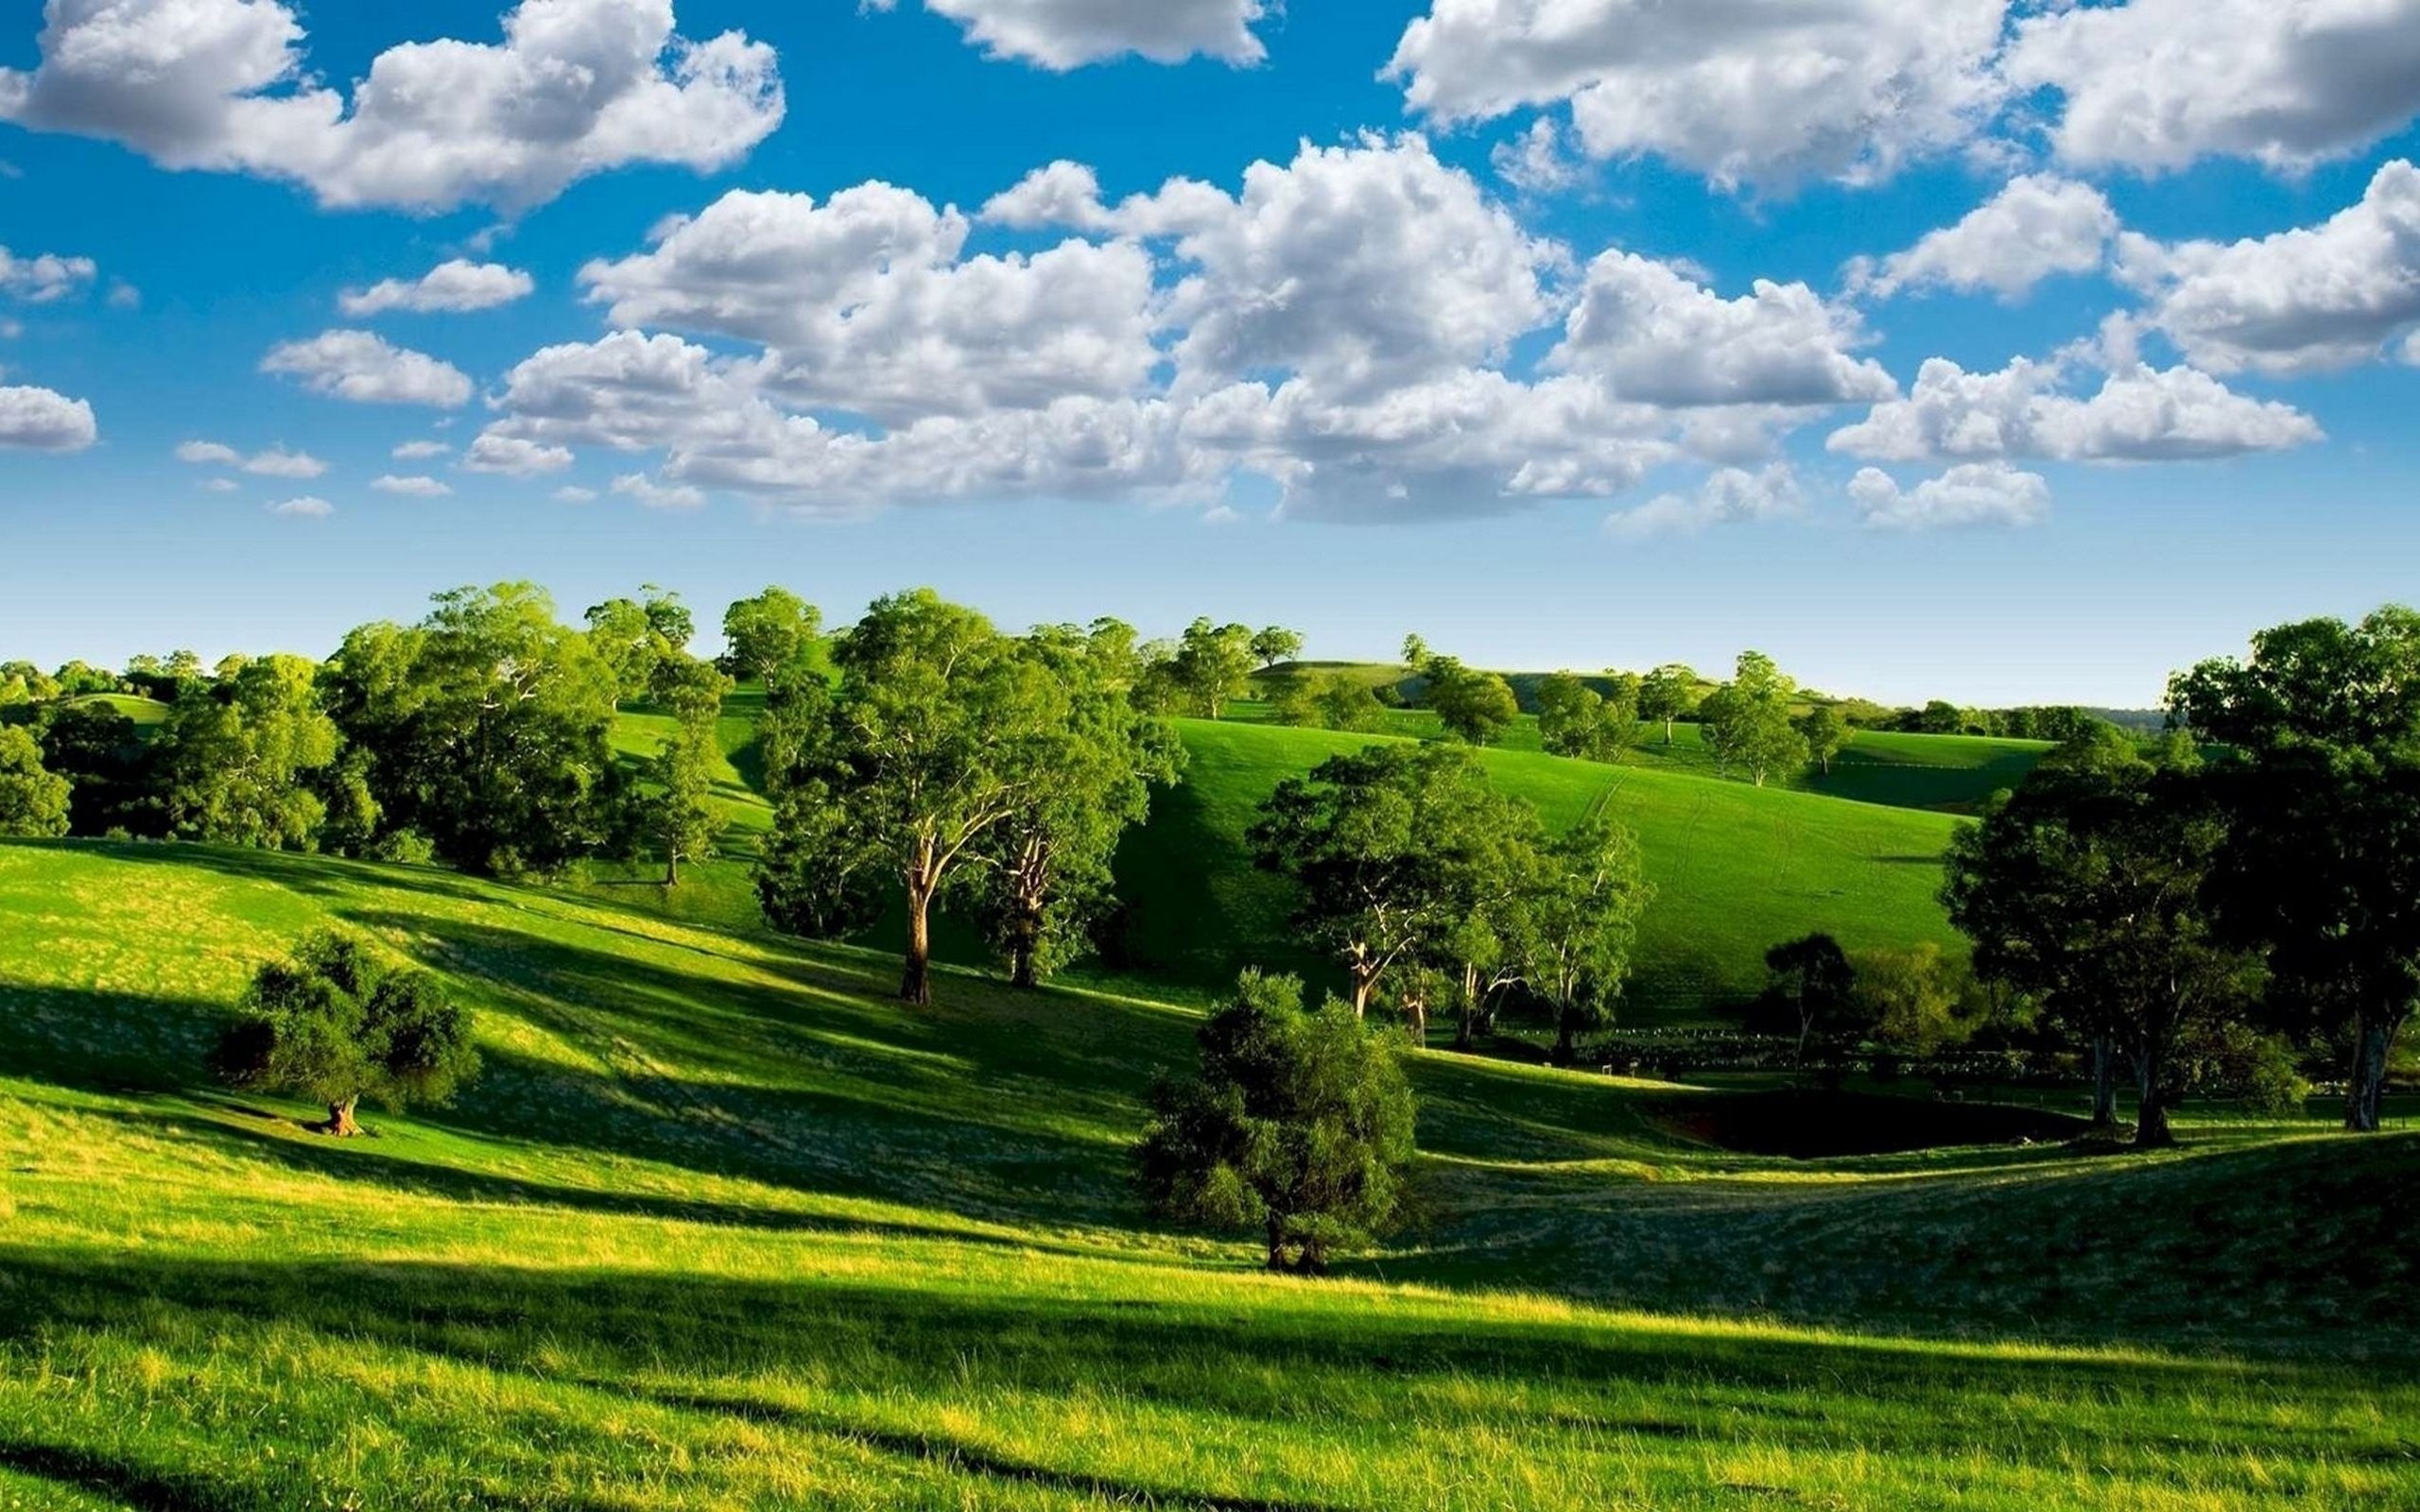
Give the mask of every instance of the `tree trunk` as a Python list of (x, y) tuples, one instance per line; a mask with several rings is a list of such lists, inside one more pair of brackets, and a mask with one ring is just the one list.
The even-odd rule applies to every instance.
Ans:
[(2113, 1128), (2117, 1123), (2115, 1105), (2115, 1071), (2116, 1052), (2112, 1037), (2106, 1030), (2095, 1034), (2092, 1044), (2092, 1062), (2094, 1091), (2092, 1124), (2097, 1127)]
[(666, 850), (666, 872), (664, 885), (667, 890), (676, 888), (680, 880), (680, 868), (681, 856), (677, 842), (667, 839)]
[(908, 890), (909, 934), (899, 997), (910, 1005), (925, 1006), (931, 1004), (929, 916), (930, 889), (911, 884)]
[(1379, 972), (1375, 970), (1356, 962), (1351, 968), (1351, 1002), (1357, 1020), (1365, 1018), (1368, 1005), (1373, 995)]
[(1425, 1000), (1414, 997), (1406, 1002), (1405, 1006), (1415, 1045), (1426, 1049), (1427, 1042), (1427, 1008)]
[(1674, 744), (1674, 719), (1668, 717), (1664, 720), (1664, 745), (1668, 747)]
[(1266, 1225), (1268, 1250), (1266, 1268), (1272, 1273), (1283, 1273), (1287, 1268), (1284, 1253), (1282, 1218), (1272, 1211), (1267, 1218)]
[(1576, 1057), (1577, 1017), (1569, 1008), (1560, 1011), (1558, 1019), (1558, 1038), (1551, 1056), (1553, 1063), (1558, 1066), (1569, 1066)]
[(321, 1131), (333, 1137), (347, 1138), (357, 1136), (361, 1131), (354, 1118), (357, 1097), (350, 1097), (328, 1104), (328, 1119)]
[(1011, 949), (1012, 962), (1011, 983), (1017, 988), (1032, 988), (1038, 986), (1036, 960), (1041, 924), (1037, 914), (1029, 909), (1021, 912), (1015, 926)]
[(2345, 1127), (2350, 1132), (2376, 1133), (2382, 1127), (2382, 1098), (2392, 1046), (2402, 1016), (2364, 1012), (2356, 1023), (2351, 1071), (2348, 1076)]
[(2146, 1055), (2138, 1073), (2138, 1106), (2135, 1144), (2137, 1149), (2156, 1149), (2171, 1147), (2175, 1142), (2169, 1124), (2165, 1095), (2152, 1057)]

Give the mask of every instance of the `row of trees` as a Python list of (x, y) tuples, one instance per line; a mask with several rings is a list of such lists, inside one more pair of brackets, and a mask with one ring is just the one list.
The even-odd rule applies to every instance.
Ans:
[(2389, 608), (2357, 624), (2314, 619), (2256, 636), (2250, 659), (2209, 661), (2173, 679), (2169, 696), (2177, 732), (2156, 749), (2101, 730), (2070, 742), (1953, 844), (1945, 896), (1954, 921), (1974, 938), (1977, 970), (2033, 997), (2095, 1055), (2099, 1118), (2115, 1118), (2108, 1089), (2120, 1059), (2135, 1073), (2139, 1143), (2164, 1144), (2192, 1041), (2230, 1031), (2276, 1034), (2341, 1058), (2347, 1089), (2345, 1126), (2375, 1131), (2394, 1047), (2420, 995), (2420, 614)]

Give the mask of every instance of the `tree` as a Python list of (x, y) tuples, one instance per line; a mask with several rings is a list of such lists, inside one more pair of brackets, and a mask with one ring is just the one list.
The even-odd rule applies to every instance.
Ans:
[(1734, 679), (1706, 697), (1700, 711), (1705, 742), (1725, 769), (1738, 768), (1761, 788), (1772, 773), (1805, 766), (1808, 753), (1807, 742), (1793, 726), (1789, 710), (1794, 685), (1764, 654), (1749, 650), (1739, 656)]
[(1927, 942), (1910, 947), (1878, 949), (1861, 953), (1853, 960), (1853, 1004), (1858, 1019), (1878, 1044), (1907, 1056), (1925, 1057), (1965, 1038), (1971, 1027), (1961, 1012), (1966, 1002), (1962, 974), (1938, 945)]
[(1577, 677), (1564, 672), (1542, 678), (1537, 690), (1538, 714), (1542, 747), (1547, 753), (1600, 762), (1616, 762), (1632, 741), (1637, 721), (1637, 684), (1632, 679), (1616, 679), (1614, 697), (1601, 695)]
[(821, 611), (783, 587), (769, 587), (757, 595), (734, 602), (726, 610), (721, 626), (727, 648), (717, 664), (735, 680), (761, 683), (769, 690), (821, 660), (822, 627)]
[(177, 838), (296, 851), (317, 848), (327, 810), (315, 784), (338, 757), (341, 736), (320, 702), (317, 665), (303, 658), (280, 654), (245, 662), (224, 681), (189, 683), (157, 734), (153, 752), (168, 832)]
[(435, 978), (424, 971), (390, 970), (358, 938), (330, 932), (305, 939), (289, 959), (262, 967), (245, 996), (241, 1015), (225, 1032), (213, 1056), (213, 1070), (235, 1087), (306, 1096), (326, 1106), (329, 1119), (315, 1129), (339, 1138), (356, 1134), (355, 1107), (365, 1095), (397, 1111), (411, 1104), (441, 1104), (478, 1070), (470, 1013), (448, 1001)]
[(1836, 706), (1822, 703), (1795, 722), (1794, 727), (1806, 745), (1808, 756), (1824, 776), (1828, 776), (1832, 760), (1853, 742), (1856, 732)]
[(0, 835), (41, 838), (62, 836), (69, 831), (71, 783), (66, 778), (49, 773), (43, 766), (41, 748), (26, 729), (0, 725)]
[(1576, 1057), (1578, 1033), (1611, 1022), (1626, 979), (1638, 919), (1652, 893), (1642, 877), (1637, 844), (1630, 831), (1597, 813), (1586, 817), (1547, 847), (1529, 904), (1531, 958), (1527, 979), (1556, 1013), (1557, 1039), (1553, 1053), (1557, 1064), (1570, 1064)]
[(1012, 985), (1028, 988), (1081, 951), (1091, 926), (1115, 900), (1111, 865), (1123, 834), (1148, 816), (1151, 787), (1172, 785), (1184, 765), (1184, 749), (1167, 723), (1136, 711), (1124, 687), (1124, 627), (1109, 621), (1087, 632), (1069, 626), (1037, 629), (1020, 648), (1063, 693), (1066, 704), (1059, 724), (1037, 731), (1031, 780), (1021, 791), (1012, 813), (978, 847), (978, 858), (988, 868), (978, 909), (993, 944), (1010, 966)]
[(1431, 659), (1427, 644), (1422, 636), (1413, 633), (1406, 635), (1401, 645), (1401, 656), (1404, 666), (1416, 670), (1424, 666)]
[(2420, 1000), (2420, 611), (2391, 605), (2354, 624), (2324, 618), (2277, 627), (2254, 637), (2249, 661), (2208, 661), (2171, 681), (2169, 706), (2195, 735), (2223, 745), (2213, 773), (2232, 830), (2221, 906), (2236, 937), (2266, 946), (2282, 1000), (2308, 1005), (2320, 1031), (2342, 1042), (2347, 1057), (2347, 1129), (2372, 1133), (2381, 1126), (2383, 1090), (2397, 1039)]
[(1810, 1040), (1818, 1030), (1842, 1024), (1851, 1010), (1851, 995), (1856, 986), (1856, 972), (1840, 944), (1829, 934), (1814, 933), (1769, 949), (1764, 960), (1773, 978), (1775, 991), (1789, 1004), (1797, 1025), (1796, 1057), (1804, 1062)]
[(1263, 674), (1260, 683), (1261, 694), (1272, 723), (1294, 728), (1315, 728), (1322, 725), (1322, 714), (1317, 695), (1317, 687), (1310, 676), (1299, 671)]
[(1639, 716), (1647, 721), (1663, 723), (1665, 746), (1674, 745), (1674, 723), (1693, 712), (1698, 704), (1699, 677), (1693, 669), (1682, 663), (1669, 663), (1654, 668), (1640, 679), (1638, 698)]
[(1266, 803), (1247, 837), (1257, 866), (1293, 877), (1303, 891), (1294, 922), (1306, 937), (1336, 954), (1347, 970), (1356, 1017), (1364, 1013), (1386, 971), (1431, 946), (1454, 918), (1456, 845), (1466, 833), (1461, 818), (1482, 811), (1486, 778), (1467, 751), (1445, 746), (1382, 745), (1329, 758), (1306, 776), (1284, 781)]
[(879, 599), (834, 648), (838, 679), (823, 724), (776, 812), (775, 835), (760, 870), (759, 891), (769, 919), (782, 928), (812, 934), (860, 912), (851, 901), (879, 873), (898, 879), (909, 927), (899, 997), (913, 1005), (930, 1004), (931, 908), (996, 830), (1030, 808), (1069, 717), (1069, 692), (1052, 680), (1047, 669), (975, 611), (919, 590)]
[(436, 595), (434, 610), (417, 627), (373, 624), (351, 632), (322, 676), (327, 707), (348, 742), (371, 754), (367, 781), (389, 833), (410, 831), (428, 839), (439, 856), (458, 866), (496, 875), (553, 868), (596, 847), (620, 805), (619, 772), (609, 742), (619, 688), (587, 635), (560, 624), (548, 595), (525, 582), (486, 589), (463, 588)]
[(1282, 662), (1290, 661), (1299, 656), (1305, 644), (1305, 638), (1300, 632), (1271, 625), (1252, 635), (1250, 650), (1265, 671)]
[(1153, 1119), (1133, 1153), (1138, 1191), (1155, 1211), (1173, 1220), (1218, 1228), (1257, 1229), (1265, 1235), (1268, 1269), (1317, 1276), (1337, 1250), (1367, 1242), (1392, 1226), (1403, 1206), (1413, 1146), (1415, 1102), (1389, 1040), (1372, 1033), (1333, 1000), (1316, 1012), (1303, 1009), (1299, 980), (1245, 971), (1234, 1000), (1200, 1031), (1200, 1079), (1161, 1085), (1153, 1092)]
[(45, 709), (39, 728), (43, 765), (72, 783), (69, 833), (95, 837), (118, 830), (153, 836), (164, 832), (159, 804), (151, 786), (147, 754), (132, 720), (105, 701), (57, 703)]
[(617, 597), (588, 609), (585, 618), (600, 659), (613, 671), (619, 698), (628, 702), (645, 697), (652, 688), (658, 667), (666, 660), (683, 655), (694, 632), (693, 616), (674, 593), (645, 584), (638, 599)]
[(655, 790), (643, 802), (648, 828), (658, 839), (666, 855), (666, 888), (678, 886), (682, 863), (709, 856), (719, 825), (712, 795), (720, 750), (716, 731), (723, 702), (734, 684), (715, 664), (675, 651), (657, 662), (650, 691), (651, 702), (673, 717), (675, 728), (659, 751), (645, 765), (643, 774)]
[(1218, 627), (1205, 617), (1197, 619), (1183, 633), (1169, 665), (1170, 675), (1196, 714), (1212, 719), (1219, 718), (1226, 703), (1248, 694), (1255, 655), (1253, 631), (1236, 623)]
[(1510, 686), (1500, 676), (1469, 669), (1451, 657), (1432, 657), (1422, 669), (1426, 681), (1424, 700), (1452, 736), (1471, 746), (1491, 746), (1519, 716), (1518, 703)]
[(1321, 725), (1332, 730), (1353, 732), (1369, 732), (1382, 728), (1386, 721), (1385, 707), (1370, 686), (1346, 673), (1337, 672), (1323, 676), (1314, 699)]

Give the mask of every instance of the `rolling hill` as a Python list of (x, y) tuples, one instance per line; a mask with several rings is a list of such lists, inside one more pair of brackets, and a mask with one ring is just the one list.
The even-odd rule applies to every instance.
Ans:
[[(2200, 1112), (2180, 1153), (2118, 1161), (2007, 1143), (1803, 1161), (1725, 1144), (1756, 1096), (1418, 1055), (1424, 1219), (1340, 1280), (1313, 1283), (1258, 1276), (1250, 1246), (1161, 1230), (1127, 1194), (1123, 1163), (1152, 1076), (1189, 1063), (1192, 1014), (1129, 996), (1010, 990), (953, 973), (929, 1012), (885, 1002), (888, 959), (669, 922), (604, 900), (508, 888), (438, 871), (183, 846), (0, 843), (0, 1507), (234, 1512), (296, 1507), (2366, 1507), (2420, 1499), (2414, 1257), (2396, 1226), (2420, 1194), (2411, 1135), (2360, 1143)], [(296, 1105), (213, 1090), (199, 1059), (250, 970), (331, 921), (428, 967), (478, 1013), (487, 1072), (450, 1109), (367, 1118), (374, 1137), (338, 1143), (302, 1132)], [(1913, 1099), (1889, 1104), (1919, 1138), (1977, 1138), (1962, 1114)]]

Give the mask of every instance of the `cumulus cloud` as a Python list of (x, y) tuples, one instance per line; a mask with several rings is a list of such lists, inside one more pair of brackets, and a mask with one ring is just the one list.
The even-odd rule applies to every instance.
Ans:
[(174, 453), (178, 460), (192, 465), (233, 468), (256, 475), (293, 479), (312, 479), (326, 473), (329, 465), (307, 453), (294, 452), (280, 444), (249, 456), (223, 443), (202, 440), (190, 440), (178, 444)]
[(370, 485), (374, 490), (406, 497), (431, 498), (450, 495), (453, 490), (441, 480), (424, 475), (402, 475), (387, 474), (377, 478)]
[(1904, 161), (1962, 142), (1999, 95), (1990, 64), (2000, 43), (2008, 0), (1831, 0), (1819, 6), (1777, 0), (1665, 5), (1657, 0), (1433, 0), (1428, 13), (1409, 25), (1387, 69), (1413, 109), (1446, 123), (1498, 117), (1520, 108), (1566, 102), (1582, 146), (1599, 160), (1655, 154), (1729, 186), (1828, 178), (1858, 181), (1885, 177)]
[(706, 501), (703, 491), (688, 485), (667, 485), (641, 474), (629, 474), (615, 477), (611, 486), (615, 495), (631, 498), (649, 507), (684, 510), (701, 508)]
[(1552, 116), (1539, 116), (1518, 138), (1497, 145), (1491, 153), (1491, 164), (1501, 178), (1524, 194), (1547, 195), (1568, 190), (1582, 180), (1583, 169), (1566, 149), (1563, 129)]
[(501, 434), (481, 434), (467, 452), (462, 466), (469, 472), (529, 478), (562, 471), (571, 466), (575, 459), (568, 448), (543, 444)]
[(363, 289), (343, 291), (338, 300), (344, 315), (363, 319), (388, 311), (469, 313), (498, 307), (521, 300), (534, 291), (535, 284), (529, 273), (500, 265), (456, 259), (445, 262), (416, 280), (388, 279)]
[(1893, 398), (1898, 387), (1877, 363), (1850, 354), (1865, 338), (1856, 313), (1828, 304), (1804, 284), (1756, 281), (1750, 294), (1726, 301), (1671, 266), (1616, 249), (1590, 263), (1562, 340), (1546, 359), (1557, 370), (1595, 374), (1623, 400), (1678, 407), (1721, 405), (1812, 406)]
[(325, 499), (315, 496), (302, 496), (265, 506), (267, 512), (283, 517), (317, 519), (331, 516), (336, 512), (335, 507)]
[(97, 266), (91, 258), (66, 257), (46, 253), (22, 258), (0, 245), (0, 296), (34, 304), (49, 303), (71, 297), (91, 286), (97, 275)]
[(1880, 468), (1860, 469), (1847, 489), (1868, 526), (1886, 529), (1913, 530), (1978, 526), (2026, 526), (2039, 524), (2048, 517), (2050, 494), (2047, 481), (2039, 474), (2015, 469), (2004, 461), (1955, 465), (1940, 476), (1925, 479), (1907, 490)]
[[(1252, 27), (1270, 8), (1260, 0), (922, 0), (926, 9), (960, 24), (968, 38), (994, 58), (1018, 60), (1059, 72), (1122, 56), (1135, 56), (1172, 64), (1199, 55), (1242, 64), (1261, 61), (1266, 50)], [(863, 0), (867, 9), (888, 11), (897, 0)]]
[(94, 444), (99, 436), (94, 411), (88, 402), (69, 398), (45, 387), (24, 386), (0, 386), (0, 448), (60, 453), (80, 452)]
[(2099, 189), (2053, 175), (2024, 175), (2011, 180), (1993, 198), (1950, 226), (1927, 233), (1909, 249), (1874, 264), (1860, 260), (1849, 266), (1850, 289), (1881, 298), (1939, 287), (1970, 293), (1987, 289), (2012, 301), (2051, 275), (2090, 273), (2101, 266), (2109, 241), (2119, 232), (2118, 216)]
[(2146, 318), (2178, 344), (2190, 359), (2213, 370), (2300, 374), (2375, 360), (2388, 343), (2420, 324), (2420, 169), (2399, 159), (2378, 168), (2360, 200), (2319, 225), (2226, 244), (2203, 241), (2166, 246), (2131, 234), (2120, 243), (2119, 276), (2151, 298)]
[(2138, 363), (2115, 367), (2088, 398), (2070, 393), (2074, 363), (2064, 359), (2042, 364), (2020, 358), (1996, 372), (1971, 373), (1945, 358), (1926, 361), (1908, 398), (1876, 405), (1864, 420), (1836, 431), (1826, 442), (1832, 451), (1876, 459), (1900, 461), (2028, 458), (2103, 462), (2204, 459), (2295, 447), (2324, 438), (2317, 422), (2290, 405), (2238, 395), (2206, 373), (2187, 366), (2159, 369)]
[(115, 140), (168, 168), (244, 172), (302, 183), (327, 206), (382, 205), (434, 213), (475, 201), (516, 212), (546, 201), (581, 178), (632, 163), (671, 163), (709, 172), (735, 163), (780, 124), (785, 104), (773, 51), (735, 31), (697, 42), (676, 34), (672, 0), (527, 0), (503, 16), (500, 43), (446, 40), (401, 44), (378, 55), (350, 94), (325, 86), (305, 63), (305, 31), (294, 7), (281, 0), (46, 0), (38, 67), (0, 70), (0, 117), (28, 128)]
[(285, 343), (272, 349), (262, 360), (263, 372), (297, 377), (315, 392), (357, 403), (421, 404), (443, 408), (459, 407), (470, 400), (473, 387), (468, 376), (449, 364), (421, 352), (393, 346), (372, 332), (338, 329), (307, 340)]
[(394, 459), (403, 461), (426, 460), (450, 455), (453, 447), (444, 442), (429, 439), (417, 439), (400, 443), (393, 448), (390, 454)]
[(2385, 137), (2420, 112), (2420, 0), (2130, 0), (2126, 5), (2058, 7), (2021, 22), (2004, 66), (2020, 88), (2056, 90), (2066, 98), (2052, 136), (2060, 156), (2079, 164), (2156, 170), (2181, 168), (2204, 156), (2238, 156), (2290, 170), (2348, 153)]
[(1804, 508), (1804, 492), (1793, 471), (1787, 463), (1776, 463), (1755, 472), (1728, 467), (1709, 474), (1692, 493), (1665, 493), (1641, 506), (1607, 516), (1606, 532), (1619, 537), (1639, 538), (1664, 534), (1695, 534), (1719, 524), (1797, 515)]

